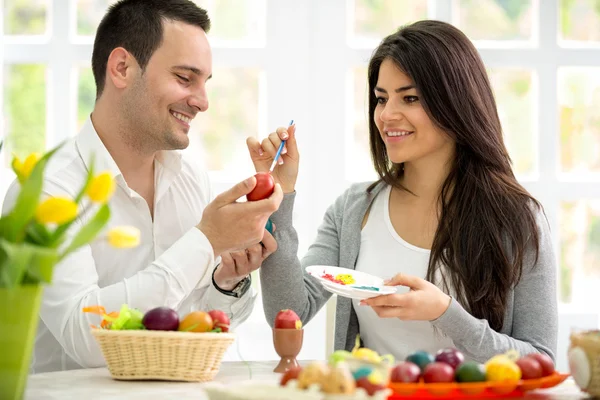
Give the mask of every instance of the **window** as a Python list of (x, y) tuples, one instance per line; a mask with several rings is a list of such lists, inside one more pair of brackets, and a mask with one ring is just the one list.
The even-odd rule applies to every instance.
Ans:
[[(195, 0), (209, 11), (213, 26), (209, 36), (213, 49), (213, 78), (208, 84), (210, 108), (194, 122), (189, 150), (202, 166), (209, 169), (217, 193), (254, 173), (243, 140), (251, 134), (261, 139), (293, 118), (296, 122), (301, 158), (294, 218), (300, 241), (299, 256), (304, 253), (313, 240), (326, 208), (353, 182), (375, 179), (368, 146), (366, 66), (373, 50), (382, 38), (402, 25), (425, 18), (446, 20), (461, 28), (474, 41), (488, 69), (509, 153), (519, 180), (545, 207), (556, 247), (561, 318), (583, 310), (597, 315), (599, 274), (600, 210), (600, 6), (598, 0), (332, 0), (278, 1), (256, 0)], [(0, 205), (13, 176), (9, 169), (11, 151), (23, 155), (31, 151), (47, 149), (74, 135), (93, 109), (96, 89), (89, 65), (94, 33), (104, 11), (115, 0), (4, 0), (2, 75), (2, 137), (9, 139), (0, 164)], [(228, 351), (231, 358), (276, 359), (260, 297), (251, 318), (240, 327), (238, 344)], [(332, 342), (332, 316), (323, 311), (307, 325), (300, 359), (322, 359)], [(559, 338), (559, 368), (566, 369), (566, 342)], [(259, 289), (260, 281), (255, 275), (254, 286)]]

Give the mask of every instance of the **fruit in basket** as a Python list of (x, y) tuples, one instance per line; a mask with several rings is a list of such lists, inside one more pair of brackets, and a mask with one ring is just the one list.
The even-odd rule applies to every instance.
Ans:
[(352, 353), (346, 350), (335, 350), (330, 356), (329, 360), (329, 364), (333, 366), (337, 365), (337, 363), (345, 361), (349, 358), (352, 357)]
[(319, 362), (315, 362), (308, 365), (301, 370), (298, 376), (298, 389), (304, 389), (308, 388), (311, 384), (316, 384), (320, 386), (324, 383), (328, 376), (330, 371), (328, 366)]
[(391, 381), (397, 383), (414, 383), (418, 382), (421, 374), (420, 368), (415, 364), (411, 362), (406, 361), (398, 364), (392, 368), (390, 378)]
[(329, 374), (322, 384), (322, 392), (329, 394), (353, 394), (356, 389), (356, 384), (354, 379), (347, 366), (341, 364), (331, 369)]
[(145, 329), (142, 323), (143, 315), (139, 310), (135, 309), (130, 309), (125, 303), (121, 308), (118, 314), (116, 319), (113, 320), (110, 326), (110, 330), (130, 330)]
[(288, 382), (289, 381), (295, 379), (297, 380), (302, 368), (299, 366), (296, 367), (292, 367), (286, 370), (283, 374), (281, 378), (280, 383), (281, 386), (285, 386)]
[(178, 330), (186, 332), (210, 332), (213, 328), (213, 320), (210, 315), (206, 312), (200, 311), (193, 311), (188, 314), (183, 318), (179, 324)]
[(379, 363), (381, 360), (381, 358), (377, 352), (373, 350), (368, 348), (362, 347), (363, 348), (358, 348), (352, 351), (352, 356), (357, 359), (374, 363)]
[(219, 330), (224, 333), (229, 331), (230, 324), (230, 320), (227, 314), (220, 310), (212, 310), (208, 312), (213, 321), (213, 330)]
[(372, 376), (367, 377), (363, 377), (357, 380), (356, 383), (356, 388), (362, 388), (366, 391), (369, 396), (373, 396), (378, 391), (386, 389), (385, 383), (381, 380)]
[(434, 362), (434, 357), (430, 354), (428, 352), (422, 351), (418, 351), (414, 353), (413, 353), (406, 358), (406, 361), (411, 362), (417, 365), (420, 369), (423, 372), (426, 366), (431, 363)]
[(302, 322), (298, 316), (293, 310), (289, 309), (284, 309), (279, 311), (276, 316), (274, 322), (274, 329), (302, 329)]
[(515, 361), (521, 371), (522, 379), (538, 379), (542, 377), (542, 368), (539, 362), (535, 358), (531, 357), (523, 357)]
[(372, 367), (367, 365), (363, 365), (355, 369), (352, 373), (354, 380), (358, 380), (363, 377), (367, 377), (373, 373), (373, 369)]
[(179, 325), (179, 317), (176, 311), (170, 308), (166, 307), (158, 307), (147, 311), (142, 320), (142, 324), (149, 330), (174, 331), (178, 329)]
[(425, 383), (446, 383), (454, 381), (454, 369), (449, 365), (445, 363), (439, 362), (434, 362), (427, 365), (423, 371), (423, 378)]
[(486, 375), (487, 380), (497, 382), (502, 381), (515, 382), (521, 380), (521, 370), (515, 362), (515, 356), (510, 354), (502, 354), (494, 356), (485, 363)]
[(459, 365), (455, 373), (455, 380), (458, 382), (482, 382), (486, 381), (486, 370), (483, 364), (473, 361), (466, 361)]
[(447, 348), (439, 350), (436, 354), (435, 359), (436, 362), (440, 362), (445, 363), (451, 366), (455, 370), (464, 360), (464, 355), (459, 351), (455, 348)]
[(539, 353), (533, 353), (525, 356), (524, 358), (532, 358), (536, 360), (540, 365), (542, 369), (542, 377), (548, 376), (553, 374), (555, 370), (554, 364), (552, 360), (548, 355)]

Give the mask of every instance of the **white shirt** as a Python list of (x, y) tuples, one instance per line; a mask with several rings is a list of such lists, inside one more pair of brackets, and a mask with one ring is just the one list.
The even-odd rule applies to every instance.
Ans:
[[(122, 225), (136, 226), (141, 232), (141, 244), (133, 249), (117, 249), (110, 247), (105, 240), (99, 239), (73, 253), (55, 267), (52, 282), (44, 291), (32, 365), (34, 373), (90, 367), (104, 366), (105, 362), (99, 347), (90, 332), (90, 326), (99, 324), (101, 316), (81, 312), (85, 306), (102, 305), (109, 311), (118, 311), (123, 303), (144, 312), (157, 306), (166, 306), (177, 310), (181, 317), (193, 310), (221, 309), (231, 317), (233, 327), (243, 321), (250, 315), (256, 296), (252, 288), (239, 299), (219, 293), (212, 284), (212, 273), (216, 263), (211, 244), (203, 233), (195, 227), (201, 219), (203, 210), (213, 197), (207, 174), (196, 169), (176, 151), (164, 151), (158, 154), (155, 161), (155, 196), (153, 221), (146, 200), (129, 188), (116, 164), (98, 136), (89, 117), (80, 134), (66, 143), (52, 158), (46, 169), (43, 196), (67, 196), (74, 198), (82, 186), (94, 153), (94, 172), (111, 171), (117, 184), (116, 190), (110, 202), (111, 216), (106, 228)], [(14, 181), (5, 197), (3, 213), (10, 212), (20, 187)], [(71, 236), (95, 214), (95, 208), (85, 211), (69, 231)]]
[[(424, 279), (427, 272), (430, 255), (430, 250), (411, 245), (400, 237), (392, 225), (389, 213), (389, 199), (392, 187), (388, 186), (377, 195), (373, 202), (367, 222), (361, 232), (361, 241), (360, 250), (356, 266), (356, 270), (368, 273), (385, 279), (390, 278), (399, 273), (413, 275)], [(412, 353), (418, 350), (423, 350), (434, 354), (439, 349), (453, 346), (452, 340), (435, 331), (429, 321), (403, 321), (397, 318), (380, 318), (369, 306), (360, 306), (358, 300), (353, 300), (353, 305), (358, 318), (360, 329), (360, 334), (365, 346), (383, 354), (392, 354), (398, 361), (403, 360)], [(407, 293), (409, 288), (402, 286), (397, 286), (398, 293)]]

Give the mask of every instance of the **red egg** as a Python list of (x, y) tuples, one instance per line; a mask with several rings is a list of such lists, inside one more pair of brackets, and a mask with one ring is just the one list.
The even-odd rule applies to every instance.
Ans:
[(283, 310), (279, 311), (275, 318), (274, 323), (274, 329), (302, 329), (302, 323), (298, 315), (292, 310), (288, 309)]
[(390, 381), (397, 383), (413, 383), (418, 382), (421, 372), (420, 368), (414, 363), (405, 361), (398, 364), (391, 370)]
[(216, 328), (220, 328), (224, 333), (229, 331), (230, 324), (230, 320), (226, 313), (220, 310), (212, 310), (208, 312), (214, 323), (213, 329)]
[(445, 363), (449, 365), (455, 370), (464, 360), (464, 356), (461, 352), (454, 348), (447, 348), (438, 351), (435, 358), (435, 361)]
[(284, 372), (281, 378), (280, 383), (281, 386), (285, 386), (290, 380), (295, 379), (297, 380), (299, 375), (302, 370), (303, 369), (299, 366), (297, 367), (293, 367), (289, 369)]
[(539, 362), (535, 358), (531, 357), (524, 357), (517, 360), (516, 363), (520, 369), (522, 374), (522, 379), (537, 379), (542, 377), (542, 368)]
[(539, 353), (533, 353), (525, 356), (524, 358), (528, 358), (530, 357), (536, 360), (540, 365), (542, 369), (542, 377), (548, 376), (553, 374), (555, 369), (554, 364), (552, 360), (548, 355)]
[(268, 172), (260, 172), (255, 175), (257, 181), (255, 188), (251, 192), (246, 195), (248, 201), (255, 201), (264, 199), (270, 197), (274, 190), (274, 181), (270, 173)]
[(427, 365), (423, 372), (423, 378), (426, 383), (446, 383), (454, 381), (454, 369), (449, 365), (445, 363), (438, 362), (434, 362)]
[(356, 387), (358, 388), (362, 388), (366, 391), (369, 396), (372, 396), (377, 392), (386, 388), (386, 386), (382, 384), (374, 383), (369, 380), (368, 377), (360, 377), (356, 382)]

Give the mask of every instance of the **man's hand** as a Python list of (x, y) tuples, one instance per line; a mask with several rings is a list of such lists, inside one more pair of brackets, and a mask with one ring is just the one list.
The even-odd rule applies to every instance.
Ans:
[(197, 226), (206, 236), (212, 245), (215, 256), (241, 249), (247, 249), (259, 244), (265, 234), (265, 226), (270, 215), (277, 210), (283, 198), (281, 186), (276, 184), (272, 195), (266, 199), (249, 202), (236, 202), (239, 198), (251, 192), (256, 184), (256, 178), (252, 176), (216, 197), (204, 210), (201, 221)]
[(229, 252), (221, 254), (221, 263), (217, 268), (214, 275), (214, 280), (218, 287), (224, 290), (230, 291), (243, 279), (253, 271), (259, 268), (264, 260), (270, 255), (277, 250), (277, 242), (269, 232), (265, 230), (261, 245), (261, 243), (252, 246), (244, 250)]

